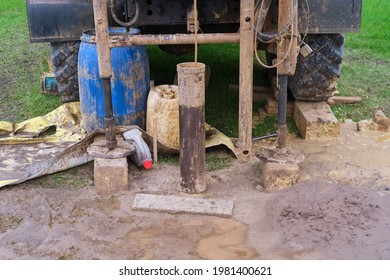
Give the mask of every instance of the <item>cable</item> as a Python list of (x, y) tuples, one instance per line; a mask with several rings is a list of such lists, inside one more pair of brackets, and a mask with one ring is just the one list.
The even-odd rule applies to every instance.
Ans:
[[(261, 61), (260, 57), (258, 56), (257, 43), (257, 35), (254, 41), (255, 54), (256, 58), (260, 65), (267, 69), (275, 68), (282, 64), (286, 60), (290, 53), (292, 46), (294, 34), (294, 27), (293, 20), (296, 15), (297, 9), (294, 9), (294, 11), (286, 25), (281, 28), (279, 32), (272, 36), (271, 34), (272, 40), (264, 43), (269, 43), (272, 41), (280, 40), (281, 38), (285, 36), (290, 28), (290, 42), (288, 50), (285, 55), (277, 64), (273, 65), (268, 65)], [(259, 32), (259, 25), (262, 29), (272, 0), (263, 0), (259, 8), (256, 8), (256, 12), (255, 16), (257, 19), (255, 26), (255, 34), (261, 36), (261, 29)], [(293, 7), (295, 7), (297, 3), (297, 0), (293, 0)], [(258, 7), (259, 2), (257, 2), (257, 7)], [(281, 33), (282, 30), (285, 33)], [(286, 29), (287, 25), (289, 27)]]
[(198, 59), (198, 15), (197, 4), (197, 0), (194, 0), (194, 10), (193, 8), (194, 14), (194, 31), (195, 41), (194, 58), (195, 66), (196, 66)]
[(110, 8), (112, 16), (115, 22), (119, 25), (126, 27), (130, 27), (138, 20), (139, 16), (139, 12), (140, 8), (139, 9), (139, 4), (138, 0), (135, 0), (135, 14), (131, 21), (127, 22), (124, 22), (119, 19), (116, 14), (115, 9), (116, 0), (111, 0), (110, 3)]
[[(272, 0), (262, 0), (261, 4), (259, 9), (259, 3), (261, 2), (257, 2), (256, 7), (255, 21), (257, 28), (256, 36), (259, 41), (265, 43), (271, 43), (281, 39), (288, 31), (291, 26), (293, 22), (293, 19), (296, 17), (297, 9), (294, 9), (291, 17), (287, 23), (282, 27), (281, 27), (277, 33), (263, 33), (262, 31), (266, 17), (268, 13)], [(297, 6), (297, 0), (293, 0), (293, 6)]]
[[(267, 69), (270, 69), (278, 67), (280, 65), (286, 60), (290, 53), (292, 47), (294, 32), (294, 24), (291, 24), (290, 27), (291, 29), (290, 42), (288, 50), (283, 58), (277, 64), (273, 65), (268, 65), (261, 61), (260, 57), (258, 56), (257, 43), (256, 38), (254, 43), (255, 53), (256, 58), (260, 65)], [(261, 27), (262, 29), (264, 23), (266, 14), (262, 16), (258, 13), (260, 13), (264, 10), (267, 14), (268, 12), (269, 6), (272, 0), (263, 0), (261, 4), (259, 11), (260, 12), (255, 14), (258, 16), (257, 24), (255, 26), (255, 34), (258, 34), (259, 23), (262, 21), (262, 25)], [(289, 23), (291, 20), (292, 23), (294, 16), (295, 18), (295, 12), (294, 12), (291, 19), (290, 18)], [(265, 8), (263, 5), (266, 1), (267, 5)], [(295, 3), (296, 5), (296, 0), (294, 0), (293, 6)]]

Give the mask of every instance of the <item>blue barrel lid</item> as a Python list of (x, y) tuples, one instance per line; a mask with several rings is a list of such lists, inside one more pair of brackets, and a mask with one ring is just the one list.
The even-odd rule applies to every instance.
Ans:
[[(133, 35), (137, 34), (141, 31), (138, 28), (134, 28), (132, 27), (127, 31), (125, 27), (109, 27), (109, 35), (124, 35), (122, 34)], [(91, 29), (84, 32), (83, 33), (81, 39), (83, 42), (95, 44), (96, 42), (95, 29)]]

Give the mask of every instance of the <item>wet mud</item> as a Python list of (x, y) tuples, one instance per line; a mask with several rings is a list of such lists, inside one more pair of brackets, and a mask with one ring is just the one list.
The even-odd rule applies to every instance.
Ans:
[[(95, 193), (93, 185), (93, 165), (89, 164), (72, 171), (29, 181), (13, 187), (7, 187), (0, 190), (0, 259), (235, 259), (390, 259), (390, 156), (390, 139), (387, 134), (374, 132), (358, 133), (351, 124), (343, 125), (342, 136), (336, 140), (320, 141), (291, 138), (288, 143), (295, 149), (305, 153), (306, 159), (301, 168), (302, 175), (299, 183), (287, 189), (271, 191), (262, 188), (260, 178), (260, 162), (256, 159), (247, 164), (234, 163), (227, 169), (207, 173), (207, 192), (196, 197), (228, 199), (234, 201), (234, 209), (232, 218), (220, 218), (212, 216), (133, 211), (131, 207), (136, 193), (145, 193), (169, 195), (187, 195), (180, 193), (180, 174), (178, 166), (156, 164), (150, 172), (131, 166), (129, 172), (131, 190), (106, 197), (100, 197)], [(273, 142), (261, 141), (254, 144), (254, 150)]]

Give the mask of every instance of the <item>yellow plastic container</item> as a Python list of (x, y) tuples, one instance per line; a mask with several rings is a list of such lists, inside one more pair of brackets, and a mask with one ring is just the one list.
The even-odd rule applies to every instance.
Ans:
[(178, 87), (175, 85), (161, 85), (153, 87), (150, 91), (147, 102), (147, 117), (146, 132), (152, 136), (157, 135), (157, 138), (160, 143), (172, 149), (180, 149), (179, 130), (179, 116), (178, 93)]

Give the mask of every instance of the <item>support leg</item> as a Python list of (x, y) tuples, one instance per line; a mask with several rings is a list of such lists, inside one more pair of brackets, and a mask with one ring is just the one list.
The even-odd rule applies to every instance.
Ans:
[(238, 138), (239, 158), (241, 162), (249, 161), (251, 157), (252, 141), (252, 110), (253, 88), (253, 67), (254, 37), (254, 0), (242, 0), (240, 8), (240, 62), (239, 91), (239, 134)]

